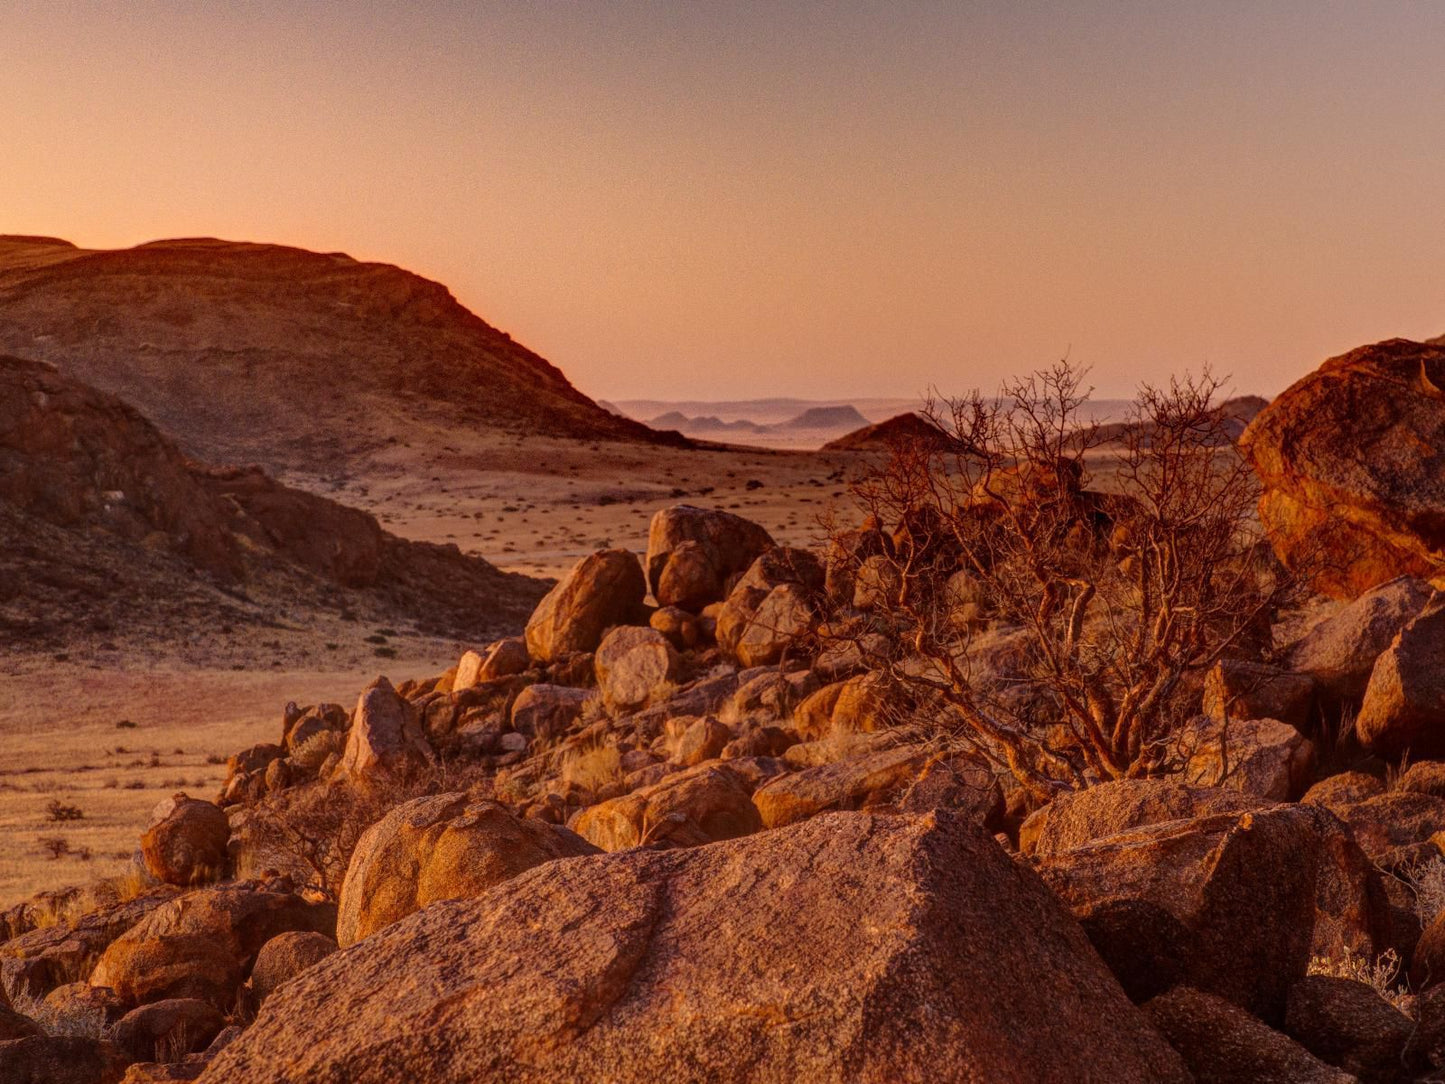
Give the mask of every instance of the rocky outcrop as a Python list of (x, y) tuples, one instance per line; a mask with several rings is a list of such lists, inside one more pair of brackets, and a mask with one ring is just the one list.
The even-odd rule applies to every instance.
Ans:
[(1014, 863), (981, 828), (957, 817), (884, 818), (837, 814), (796, 827), (699, 849), (605, 856), (531, 870), (478, 900), (437, 905), (316, 966), (269, 998), (255, 1025), (218, 1056), (201, 1079), (208, 1084), (263, 1084), (300, 1079), (357, 1084), (412, 1078), (443, 1084), (483, 1079), (648, 1081), (690, 1079), (1031, 1082), (1050, 1079), (1188, 1081), (1177, 1055), (1125, 998), (1078, 928), (1033, 874)]
[(335, 923), (335, 908), (308, 902), (290, 892), (255, 883), (237, 883), (193, 891), (157, 908), (110, 944), (89, 976), (91, 986), (108, 987), (129, 1007), (171, 998), (196, 998), (225, 1011), (232, 1007), (238, 989), (261, 946), (278, 934), (292, 929), (331, 933)]
[(540, 662), (553, 662), (569, 654), (595, 651), (608, 627), (644, 622), (643, 603), (646, 589), (642, 572), (635, 555), (625, 549), (600, 550), (581, 560), (539, 603), (526, 626), (525, 638), (530, 657)]
[(679, 505), (657, 512), (650, 523), (645, 563), (649, 588), (661, 606), (676, 606), (694, 613), (723, 597), (729, 579), (745, 571), (763, 553), (775, 545), (765, 528), (747, 519), (721, 510)]
[(353, 853), (341, 891), (336, 933), (339, 945), (346, 947), (417, 910), (437, 901), (472, 897), (532, 867), (552, 859), (596, 853), (596, 849), (569, 830), (536, 820), (520, 819), (496, 802), (472, 800), (460, 792), (418, 798), (401, 804), (364, 832)]
[(1363, 747), (1393, 760), (1406, 753), (1425, 758), (1445, 755), (1445, 669), (1440, 664), (1445, 655), (1445, 595), (1437, 595), (1420, 613), (1405, 625), (1376, 660), (1355, 723), (1355, 731)]
[(614, 710), (629, 711), (643, 707), (678, 676), (682, 663), (675, 649), (663, 634), (649, 627), (625, 626), (612, 629), (603, 638), (595, 654), (594, 663), (598, 686), (605, 703)]
[(1281, 560), (1306, 572), (1319, 591), (1349, 599), (1395, 577), (1406, 574), (1427, 577), (1437, 573), (1445, 559), (1445, 391), (1445, 345), (1393, 339), (1360, 348), (1325, 362), (1318, 370), (1293, 384), (1255, 418), (1242, 441), (1264, 488), (1258, 513)]
[(354, 784), (365, 786), (377, 775), (404, 776), (431, 763), (434, 755), (421, 726), (415, 707), (400, 696), (385, 677), (380, 677), (362, 693), (354, 713), (340, 767), (341, 772)]
[(43, 342), (46, 357), (81, 379), (127, 399), (181, 441), (187, 452), (215, 461), (265, 464), (270, 470), (334, 476), (396, 434), (446, 431), (453, 443), (473, 432), (507, 431), (561, 437), (688, 443), (602, 409), (574, 388), (557, 368), (462, 307), (444, 286), (393, 266), (283, 246), (207, 239), (164, 240), (115, 251), (97, 251), (9, 237), (0, 242), (0, 294), (7, 318), (0, 328), (0, 350), (23, 354)]
[(225, 869), (230, 830), (226, 814), (216, 805), (178, 793), (160, 803), (152, 813), (150, 825), (141, 837), (141, 853), (147, 869), (156, 879), (165, 883), (184, 886), (217, 878)]
[(747, 835), (762, 827), (745, 778), (732, 766), (706, 763), (625, 795), (585, 808), (572, 824), (578, 834), (605, 851), (617, 851), (652, 843), (684, 848)]

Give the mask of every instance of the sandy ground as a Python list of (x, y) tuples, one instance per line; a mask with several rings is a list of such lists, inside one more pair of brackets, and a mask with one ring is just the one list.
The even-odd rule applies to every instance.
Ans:
[(597, 547), (618, 546), (645, 551), (648, 525), (655, 511), (680, 502), (728, 509), (765, 525), (779, 543), (801, 545), (815, 543), (821, 534), (819, 520), (829, 506), (841, 503), (846, 494), (845, 476), (856, 456), (718, 447), (693, 450), (610, 443), (589, 443), (538, 437), (501, 437), (483, 448), (470, 439), (464, 452), (441, 437), (438, 441), (396, 446), (376, 456), (357, 479), (338, 479), (289, 475), (285, 480), (375, 513), (388, 530), (408, 538), (453, 543), (507, 570), (555, 578)]
[[(279, 741), (283, 708), (287, 701), (352, 703), (360, 689), (384, 667), (370, 661), (333, 670), (236, 671), (200, 668), (135, 671), (73, 663), (23, 667), (0, 678), (0, 908), (35, 893), (120, 872), (129, 862), (151, 809), (160, 799), (182, 790), (198, 797), (213, 798), (226, 774), (225, 757), (258, 741)], [(454, 662), (449, 650), (444, 657), (409, 655), (385, 662), (384, 671), (395, 680), (437, 673)], [(51, 801), (77, 808), (82, 818), (56, 822), (47, 811)], [(54, 858), (44, 843), (51, 839), (63, 840), (68, 851)]]

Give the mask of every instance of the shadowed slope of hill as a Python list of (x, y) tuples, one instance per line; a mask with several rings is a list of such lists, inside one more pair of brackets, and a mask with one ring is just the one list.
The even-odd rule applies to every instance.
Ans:
[(160, 643), (182, 642), (196, 632), (236, 624), (275, 627), (281, 614), (300, 626), (327, 614), (405, 621), (428, 634), (478, 636), (517, 630), (546, 586), (545, 582), (501, 572), (483, 560), (462, 555), (456, 547), (407, 541), (386, 533), (370, 514), (283, 485), (256, 469), (204, 468), (189, 460), (140, 413), (113, 395), (89, 387), (44, 364), (0, 355), (0, 642), (53, 649), (85, 643), (89, 634)]
[(420, 430), (435, 431), (503, 430), (567, 437), (685, 443), (677, 434), (661, 434), (602, 409), (571, 385), (561, 371), (462, 307), (443, 285), (389, 265), (280, 246), (201, 239), (160, 241), (122, 250), (90, 252), (56, 239), (0, 236), (0, 351), (52, 362), (67, 374), (133, 403), (187, 452), (213, 462), (258, 462), (273, 471), (325, 472)]

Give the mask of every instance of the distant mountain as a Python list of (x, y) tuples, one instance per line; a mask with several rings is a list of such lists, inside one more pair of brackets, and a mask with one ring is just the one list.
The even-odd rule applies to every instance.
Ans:
[(785, 430), (810, 429), (835, 429), (869, 425), (869, 420), (852, 405), (846, 405), (823, 407), (812, 407), (774, 428)]
[[(1224, 435), (1231, 441), (1238, 441), (1250, 422), (1269, 404), (1269, 400), (1259, 396), (1242, 396), (1225, 400), (1216, 410), (1216, 414), (1221, 418)], [(1113, 422), (1099, 426), (1096, 436), (1104, 444), (1125, 442), (1138, 429), (1133, 422)], [(1151, 426), (1146, 426), (1141, 430), (1147, 439)]]
[(443, 285), (390, 265), (281, 246), (202, 239), (159, 241), (124, 250), (90, 251), (56, 239), (0, 236), (0, 351), (51, 362), (73, 377), (124, 398), (179, 441), (185, 451), (210, 461), (257, 462), (271, 468), (318, 472), (347, 465), (353, 458), (401, 440), (463, 441), (468, 433), (497, 430), (581, 438), (680, 442), (599, 407), (570, 384), (560, 370), (462, 307)]
[(767, 428), (746, 420), (726, 422), (713, 415), (689, 417), (678, 411), (672, 411), (651, 419), (648, 423), (650, 427), (661, 430), (675, 429), (691, 435), (706, 435), (724, 433), (749, 433), (754, 434), (766, 432)]
[(905, 412), (881, 422), (858, 429), (823, 445), (823, 451), (862, 451), (888, 448), (896, 444), (909, 441), (925, 441), (942, 445), (949, 441), (949, 437), (933, 423), (915, 412)]

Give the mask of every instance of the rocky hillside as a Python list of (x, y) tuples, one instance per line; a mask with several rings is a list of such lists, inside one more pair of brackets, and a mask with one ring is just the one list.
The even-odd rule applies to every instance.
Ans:
[(906, 412), (855, 430), (824, 445), (822, 451), (886, 451), (899, 442), (921, 441), (930, 444), (944, 445), (948, 440), (947, 435), (935, 425), (916, 412)]
[(184, 639), (189, 630), (232, 623), (275, 624), (280, 609), (359, 610), (380, 618), (405, 618), (438, 633), (475, 635), (483, 630), (516, 627), (543, 588), (534, 580), (501, 573), (481, 559), (465, 557), (454, 548), (410, 542), (383, 532), (373, 516), (281, 485), (258, 469), (217, 469), (198, 466), (137, 411), (111, 394), (94, 389), (41, 363), (0, 355), (0, 631), (10, 646), (62, 647), (96, 635), (162, 643)]
[(188, 453), (210, 462), (260, 463), (273, 472), (291, 469), (317, 474), (342, 468), (355, 457), (422, 432), (491, 429), (580, 438), (678, 442), (600, 408), (572, 386), (558, 369), (468, 311), (442, 285), (393, 266), (280, 246), (201, 239), (161, 241), (117, 251), (89, 251), (57, 239), (0, 237), (0, 351), (51, 362), (70, 376), (117, 395), (141, 410)]

